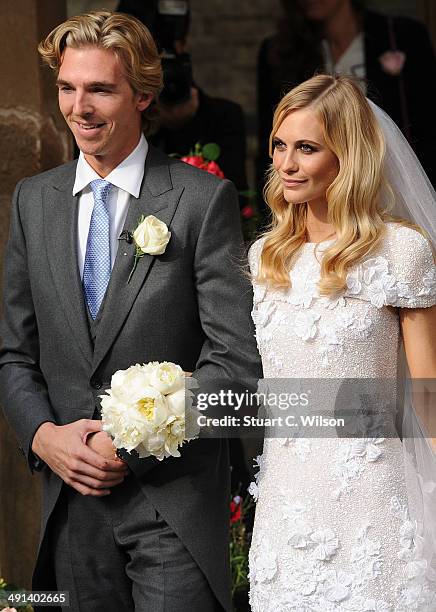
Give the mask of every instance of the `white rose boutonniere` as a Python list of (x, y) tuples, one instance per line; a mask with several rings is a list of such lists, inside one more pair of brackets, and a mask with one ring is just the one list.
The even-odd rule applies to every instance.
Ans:
[(142, 216), (137, 227), (131, 235), (135, 248), (135, 257), (134, 264), (129, 276), (128, 281), (129, 283), (138, 263), (138, 260), (146, 254), (153, 255), (160, 255), (164, 253), (167, 245), (171, 237), (171, 233), (168, 229), (167, 225), (151, 214), (146, 217)]

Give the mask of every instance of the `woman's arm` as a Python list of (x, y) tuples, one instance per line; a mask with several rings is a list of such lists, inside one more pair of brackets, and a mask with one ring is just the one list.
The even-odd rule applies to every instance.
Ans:
[[(436, 382), (436, 305), (428, 308), (410, 309), (406, 308), (400, 309), (400, 320), (407, 361), (412, 379), (432, 379)], [(429, 380), (427, 385), (419, 385), (420, 389), (414, 389), (414, 407), (432, 440), (432, 445), (436, 451), (436, 384)]]

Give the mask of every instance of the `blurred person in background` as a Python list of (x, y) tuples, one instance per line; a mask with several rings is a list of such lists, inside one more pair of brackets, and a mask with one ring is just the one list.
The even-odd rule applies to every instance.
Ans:
[(151, 138), (152, 143), (167, 154), (189, 155), (194, 149), (197, 142), (203, 145), (213, 142), (219, 145), (221, 150), (218, 162), (226, 178), (232, 181), (240, 192), (248, 189), (245, 165), (246, 153), (246, 140), (244, 114), (240, 105), (232, 101), (210, 96), (197, 86), (193, 78), (191, 57), (188, 51), (187, 39), (190, 25), (190, 8), (187, 0), (178, 0), (168, 3), (151, 0), (144, 2), (137, 0), (121, 0), (117, 10), (121, 12), (132, 14), (143, 22), (152, 32), (162, 54), (162, 62), (164, 77), (164, 88), (159, 98), (160, 116), (159, 129)]
[(269, 129), (275, 107), (282, 95), (317, 72), (324, 72), (358, 77), (367, 96), (384, 109), (399, 126), (415, 151), (433, 184), (436, 182), (436, 132), (432, 119), (436, 98), (436, 65), (434, 53), (427, 30), (420, 22), (404, 17), (391, 17), (367, 10), (361, 0), (281, 0), (284, 15), (279, 23), (277, 33), (263, 41), (258, 58), (257, 88), (258, 100), (258, 141), (257, 178), (260, 192), (263, 186), (265, 172), (269, 165), (268, 148)]

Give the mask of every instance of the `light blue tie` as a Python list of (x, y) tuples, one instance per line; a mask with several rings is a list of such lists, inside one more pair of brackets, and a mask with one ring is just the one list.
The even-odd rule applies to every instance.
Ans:
[(96, 179), (91, 182), (90, 186), (94, 196), (94, 206), (91, 218), (87, 242), (83, 275), (83, 284), (86, 298), (91, 316), (95, 319), (103, 299), (110, 278), (111, 270), (110, 243), (110, 219), (107, 207), (107, 201), (112, 184), (102, 179)]

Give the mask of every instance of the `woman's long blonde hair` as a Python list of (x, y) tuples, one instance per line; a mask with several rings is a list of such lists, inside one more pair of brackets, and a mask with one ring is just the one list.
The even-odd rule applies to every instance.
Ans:
[(146, 95), (151, 94), (153, 98), (152, 102), (142, 114), (142, 126), (145, 134), (151, 133), (157, 118), (156, 100), (163, 86), (163, 77), (160, 56), (153, 38), (146, 26), (133, 16), (105, 11), (96, 11), (72, 17), (58, 26), (38, 45), (38, 50), (42, 58), (57, 74), (61, 64), (65, 47), (80, 48), (91, 46), (113, 51), (120, 59), (124, 68), (127, 79), (134, 91)]
[[(319, 289), (321, 295), (331, 295), (339, 292), (345, 288), (347, 270), (375, 248), (385, 233), (385, 221), (395, 219), (388, 213), (394, 200), (380, 202), (380, 192), (392, 194), (383, 176), (383, 166), (385, 151), (384, 137), (376, 119), (362, 91), (352, 78), (341, 76), (317, 75), (297, 86), (282, 98), (274, 114), (272, 131), (270, 137), (270, 156), (272, 156), (273, 138), (285, 118), (293, 111), (304, 108), (313, 110), (321, 123), (326, 144), (337, 157), (339, 166), (339, 173), (327, 190), (328, 220), (335, 227), (336, 241), (323, 253)], [(272, 223), (265, 235), (258, 281), (285, 289), (291, 285), (289, 272), (302, 246), (306, 241), (306, 203), (288, 203), (284, 198), (283, 187), (277, 172), (272, 165), (268, 173), (264, 194), (265, 200), (272, 211)], [(404, 224), (411, 225), (402, 220), (397, 220)]]

